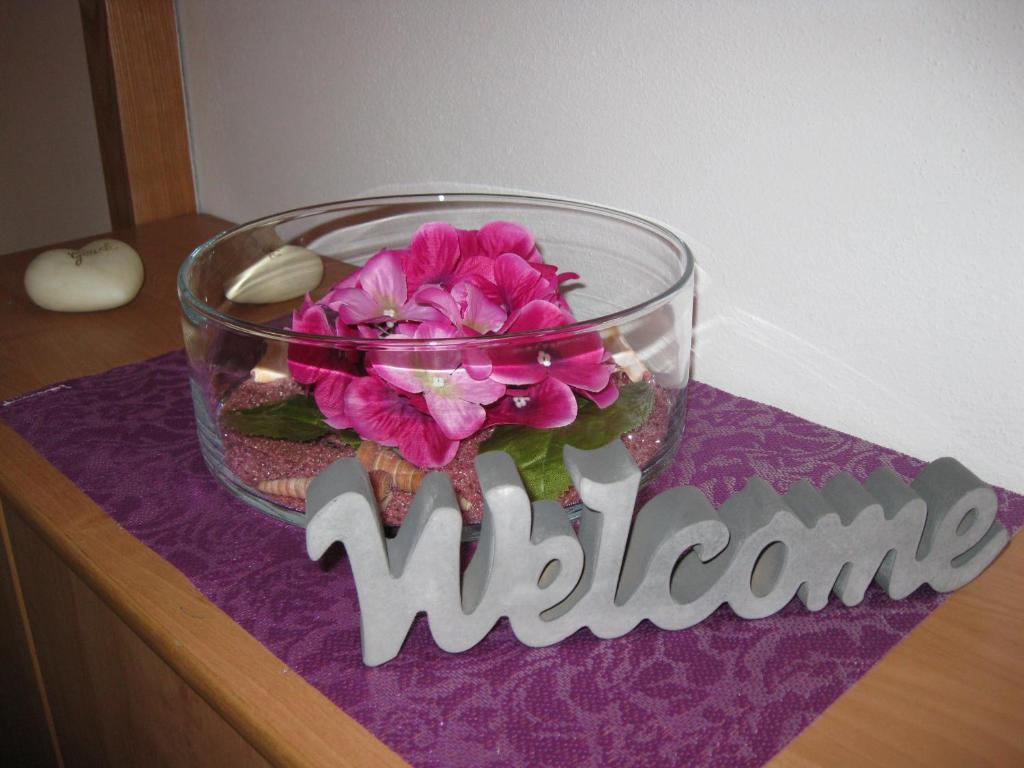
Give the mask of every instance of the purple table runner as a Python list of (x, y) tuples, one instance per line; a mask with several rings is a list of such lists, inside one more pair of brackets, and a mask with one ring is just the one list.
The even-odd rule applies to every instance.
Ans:
[[(624, 638), (602, 642), (584, 630), (556, 646), (533, 650), (518, 643), (503, 622), (475, 649), (453, 656), (435, 648), (424, 620), (418, 621), (398, 658), (373, 670), (361, 665), (357, 599), (345, 560), (326, 568), (305, 558), (303, 532), (253, 511), (218, 486), (203, 464), (195, 435), (184, 353), (179, 352), (48, 388), (1, 404), (0, 416), (129, 532), (181, 570), (196, 587), (288, 665), (415, 766), (589, 765), (640, 766), (711, 765), (756, 767), (780, 750), (943, 600), (925, 587), (904, 601), (891, 601), (873, 586), (860, 606), (845, 609), (836, 599), (821, 613), (807, 613), (796, 600), (777, 615), (757, 622), (739, 619), (724, 607), (697, 627), (677, 632), (662, 632), (646, 622)], [(693, 381), (683, 442), (672, 465), (651, 491), (685, 483), (700, 487), (717, 507), (756, 471), (782, 493), (797, 479), (808, 478), (818, 487), (844, 469), (860, 480), (884, 463), (908, 480), (917, 474), (920, 461)], [(998, 489), (1001, 521), (1014, 531), (1024, 522), (1024, 497)]]

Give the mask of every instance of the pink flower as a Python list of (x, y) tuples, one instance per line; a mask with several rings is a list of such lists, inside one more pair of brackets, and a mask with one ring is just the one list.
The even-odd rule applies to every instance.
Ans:
[[(429, 353), (379, 351), (372, 353), (370, 369), (373, 374), (403, 392), (423, 396), (427, 409), (447, 438), (458, 440), (470, 436), (483, 425), (486, 415), (483, 406), (494, 402), (505, 393), (505, 385), (490, 379), (476, 380), (458, 365), (458, 353), (435, 352)], [(448, 338), (455, 335), (454, 328), (426, 322), (417, 328), (415, 339)]]
[(340, 369), (325, 369), (322, 376), (316, 383), (313, 389), (314, 400), (324, 417), (325, 423), (337, 429), (346, 429), (352, 427), (353, 423), (345, 404), (345, 394), (350, 384), (360, 377), (348, 371)]
[(535, 246), (533, 235), (526, 228), (512, 222), (502, 221), (494, 221), (483, 226), (477, 233), (476, 239), (481, 252), (493, 258), (505, 253), (514, 253), (528, 261), (542, 263), (543, 259)]
[(585, 389), (580, 389), (580, 394), (592, 401), (601, 409), (606, 408), (614, 403), (618, 399), (619, 391), (613, 380), (609, 379), (608, 384), (602, 389), (598, 391), (589, 391)]
[(439, 285), (446, 288), (465, 277), (472, 276), (488, 281), (492, 280), (491, 260), (473, 250), (463, 251), (463, 247), (475, 250), (476, 242), (475, 233), (456, 229), (447, 223), (437, 222), (423, 225), (414, 233), (409, 249), (402, 254), (402, 266), (407, 277), (409, 289), (414, 292), (422, 285)]
[[(316, 382), (321, 377), (321, 371), (329, 365), (331, 349), (308, 344), (291, 344), (288, 349), (288, 362), (290, 375), (300, 383), (308, 385)], [(291, 329), (301, 333), (329, 336), (334, 333), (322, 306), (313, 303), (311, 297), (307, 294), (301, 307), (293, 313)]]
[[(351, 354), (311, 344), (292, 344), (288, 351), (289, 370), (293, 378), (300, 383), (313, 386), (314, 398), (328, 425), (340, 429), (352, 426), (344, 408), (344, 392), (355, 375), (355, 363), (351, 358)], [(300, 309), (293, 314), (292, 329), (304, 333), (332, 336), (333, 330), (322, 307), (313, 303), (308, 295)]]
[(506, 321), (507, 313), (500, 305), (490, 300), (478, 286), (467, 280), (463, 280), (455, 284), (449, 292), (438, 286), (425, 286), (416, 293), (416, 300), (433, 307), (443, 314), (448, 320), (462, 335), (475, 336), (499, 331)]
[(504, 325), (507, 319), (507, 311), (501, 306), (493, 301), (486, 295), (485, 291), (470, 281), (464, 281), (455, 285), (452, 289), (452, 295), (461, 313), (460, 324), (462, 329), (468, 329), (481, 335), (498, 332)]
[[(608, 385), (614, 365), (605, 361), (605, 352), (599, 333), (584, 333), (565, 336), (547, 344), (533, 345), (523, 343), (511, 344), (506, 348), (497, 348), (491, 352), (491, 379), (507, 385), (528, 385), (538, 383), (548, 378), (554, 378), (571, 387), (593, 393), (602, 392)], [(541, 300), (533, 300), (515, 312), (506, 327), (507, 332), (520, 332), (547, 329), (570, 324), (572, 317), (551, 303)]]
[(452, 461), (460, 443), (445, 436), (434, 419), (422, 411), (416, 399), (396, 392), (374, 377), (368, 376), (354, 380), (345, 392), (345, 408), (353, 417), (353, 427), (362, 438), (372, 440), (384, 445), (397, 447), (403, 457), (420, 467), (441, 467)]
[(558, 294), (557, 282), (553, 284), (532, 265), (514, 253), (506, 253), (498, 257), (495, 261), (494, 269), (495, 281), (499, 296), (511, 313), (532, 301), (537, 300), (552, 303)]
[[(557, 267), (545, 263), (542, 255), (536, 247), (532, 234), (525, 228), (515, 223), (503, 221), (495, 221), (486, 225), (479, 230), (477, 238), (481, 252), (497, 259), (504, 254), (514, 254), (520, 257), (545, 279), (552, 289), (554, 296), (552, 300), (568, 313), (569, 309), (559, 291), (560, 284), (571, 279), (578, 279), (580, 275), (570, 272), (558, 274)], [(495, 282), (500, 282), (496, 275)]]
[(508, 389), (506, 395), (487, 411), (487, 426), (502, 424), (522, 424), (535, 428), (544, 429), (565, 426), (573, 422), (577, 414), (577, 405), (575, 397), (569, 387), (557, 379), (549, 378), (525, 389)]
[(431, 321), (439, 318), (437, 311), (408, 298), (408, 293), (406, 277), (402, 270), (402, 261), (398, 252), (385, 250), (374, 255), (359, 272), (357, 287), (340, 288), (332, 291), (327, 305), (338, 313), (339, 319), (347, 325), (386, 323), (393, 324), (402, 321)]
[[(577, 418), (577, 396), (587, 397), (603, 409), (615, 401), (619, 391), (610, 376), (613, 367), (597, 332), (543, 335), (547, 340), (530, 344), (530, 334), (576, 323), (562, 294), (562, 283), (577, 276), (545, 263), (530, 231), (512, 222), (494, 221), (477, 230), (461, 230), (439, 221), (418, 228), (406, 250), (380, 250), (361, 268), (334, 286), (317, 305), (308, 298), (293, 317), (292, 329), (305, 333), (397, 341), (365, 353), (337, 351), (310, 344), (293, 344), (288, 364), (295, 380), (311, 386), (318, 406), (331, 426), (354, 428), (363, 438), (398, 447), (403, 456), (421, 466), (444, 466), (453, 458), (461, 440), (492, 424), (521, 424), (537, 428), (563, 427)], [(455, 337), (480, 337), (480, 341), (452, 348), (443, 341)], [(486, 340), (491, 334), (527, 334), (513, 340)], [(403, 338), (416, 342), (408, 347), (401, 345)]]

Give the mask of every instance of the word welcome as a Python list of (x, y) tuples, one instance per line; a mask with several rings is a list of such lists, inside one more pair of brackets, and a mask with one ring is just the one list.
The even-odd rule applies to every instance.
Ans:
[(356, 459), (333, 463), (312, 482), (307, 494), (307, 553), (315, 561), (335, 542), (343, 543), (352, 566), (360, 606), (363, 662), (375, 666), (396, 657), (418, 612), (425, 610), (434, 640), (444, 651), (461, 652), (477, 644), (504, 615), (520, 642), (541, 647), (560, 641), (585, 626), (601, 639), (623, 636), (645, 618), (667, 631), (693, 626), (726, 602), (741, 617), (752, 619), (774, 614), (796, 595), (810, 611), (822, 610), (833, 592), (848, 607), (859, 603), (873, 580), (893, 599), (905, 598), (924, 583), (941, 592), (953, 591), (977, 577), (1007, 544), (1008, 532), (996, 521), (997, 501), (994, 491), (953, 458), (942, 458), (926, 466), (910, 486), (887, 468), (878, 469), (861, 485), (849, 474), (839, 474), (819, 491), (803, 480), (781, 496), (757, 476), (716, 510), (698, 489), (680, 486), (659, 494), (633, 516), (641, 473), (619, 440), (592, 452), (566, 447), (563, 459), (585, 506), (577, 535), (557, 502), (531, 503), (509, 455), (497, 451), (480, 455), (475, 462), (486, 504), (478, 547), (464, 573), (460, 571), (461, 512), (448, 476), (433, 472), (423, 482), (395, 539), (386, 539), (367, 474)]

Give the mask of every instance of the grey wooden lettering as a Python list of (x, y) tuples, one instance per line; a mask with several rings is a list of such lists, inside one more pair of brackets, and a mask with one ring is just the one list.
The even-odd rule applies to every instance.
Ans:
[(459, 652), (476, 645), (504, 615), (518, 639), (530, 646), (552, 645), (585, 626), (602, 639), (624, 635), (645, 618), (664, 629), (681, 629), (699, 623), (725, 602), (742, 618), (761, 618), (777, 612), (796, 595), (809, 610), (821, 610), (833, 593), (847, 606), (859, 603), (873, 580), (893, 599), (905, 598), (924, 583), (939, 591), (956, 590), (980, 574), (1007, 544), (1009, 534), (996, 520), (996, 493), (952, 458), (941, 459), (925, 467), (909, 487), (889, 469), (879, 469), (861, 485), (846, 473), (834, 477), (819, 491), (803, 480), (781, 496), (757, 476), (716, 511), (702, 493), (693, 487), (672, 488), (651, 500), (633, 517), (641, 473), (620, 441), (591, 452), (565, 448), (564, 462), (585, 505), (577, 535), (556, 502), (530, 503), (511, 458), (501, 452), (482, 454), (475, 462), (486, 502), (479, 544), (464, 574), (458, 568), (462, 517), (448, 476), (434, 472), (425, 479), (396, 538), (386, 540), (366, 473), (354, 458), (335, 463), (313, 480), (307, 495), (307, 553), (318, 560), (334, 542), (343, 542), (352, 567), (359, 601), (364, 664), (379, 665), (397, 656), (417, 613), (425, 610), (435, 642), (446, 651)]

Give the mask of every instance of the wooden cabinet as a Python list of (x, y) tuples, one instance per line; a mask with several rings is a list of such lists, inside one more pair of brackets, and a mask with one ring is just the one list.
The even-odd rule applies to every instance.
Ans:
[[(0, 501), (3, 505), (4, 545), (0, 583), (0, 647), (4, 677), (3, 737), (5, 764), (86, 766), (195, 765), (395, 765), (403, 762), (281, 662), (203, 596), (177, 570), (125, 531), (9, 428), (0, 423)], [(112, 233), (136, 247), (146, 266), (146, 282), (134, 302), (116, 310), (86, 314), (51, 313), (29, 303), (20, 278), (34, 251), (0, 257), (0, 401), (46, 385), (143, 359), (182, 346), (175, 285), (177, 267), (193, 247), (228, 225), (215, 217), (190, 215)]]

